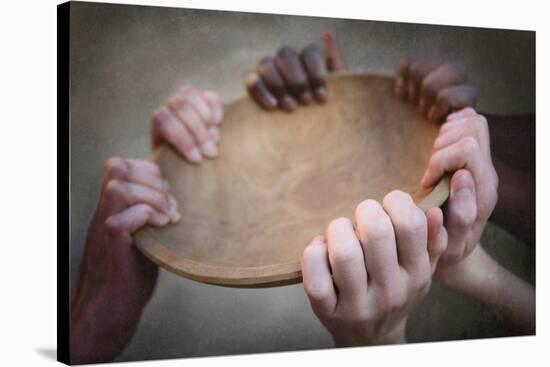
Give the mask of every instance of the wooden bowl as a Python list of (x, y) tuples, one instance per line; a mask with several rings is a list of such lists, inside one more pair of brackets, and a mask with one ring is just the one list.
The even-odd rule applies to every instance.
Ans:
[(301, 282), (300, 259), (305, 247), (315, 235), (322, 234), (330, 221), (341, 216), (352, 218), (356, 205), (369, 197), (380, 201), (391, 190), (398, 189), (409, 192), (423, 210), (440, 205), (448, 198), (450, 181), (446, 177), (432, 189), (421, 189), (419, 182), (427, 165), (434, 140), (438, 133), (438, 127), (422, 118), (414, 107), (392, 96), (393, 81), (390, 77), (364, 74), (340, 74), (329, 77), (329, 101), (322, 105), (316, 104), (301, 108), (291, 114), (280, 111), (265, 112), (246, 96), (226, 106), (218, 159), (204, 161), (199, 165), (187, 163), (168, 147), (161, 147), (153, 154), (179, 203), (182, 218), (180, 222), (162, 229), (146, 227), (136, 234), (137, 247), (149, 258), (169, 271), (202, 282), (230, 286), (272, 286)]

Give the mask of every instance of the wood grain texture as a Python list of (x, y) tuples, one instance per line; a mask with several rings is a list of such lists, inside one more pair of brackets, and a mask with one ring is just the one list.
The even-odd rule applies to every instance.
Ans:
[(138, 248), (150, 259), (170, 271), (201, 282), (230, 286), (259, 287), (282, 285), (301, 281), (300, 260), (304, 248), (315, 235), (321, 234), (332, 219), (342, 216), (352, 218), (356, 205), (367, 198), (381, 200), (390, 191), (397, 189), (409, 192), (423, 210), (442, 205), (449, 195), (449, 178), (445, 178), (431, 190), (421, 189), (419, 182), (427, 164), (438, 127), (424, 120), (412, 106), (392, 97), (392, 78), (384, 76), (359, 74), (340, 74), (329, 77), (330, 98), (326, 104), (303, 107), (291, 114), (280, 111), (265, 112), (246, 96), (226, 106), (219, 157), (196, 165), (185, 162), (170, 148), (162, 146), (153, 154), (179, 203), (182, 218), (179, 223), (162, 229), (146, 227), (135, 235)]

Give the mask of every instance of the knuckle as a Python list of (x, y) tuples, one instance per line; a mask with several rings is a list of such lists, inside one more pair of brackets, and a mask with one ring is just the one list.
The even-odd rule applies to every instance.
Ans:
[(452, 62), (452, 69), (456, 76), (459, 81), (465, 81), (466, 77), (466, 68), (464, 62), (461, 60), (456, 60)]
[(348, 218), (342, 217), (335, 219), (330, 222), (327, 228), (327, 233), (332, 234), (336, 233), (340, 231), (344, 228), (348, 228), (351, 224), (351, 222)]
[(469, 106), (465, 108), (464, 107), (463, 111), (471, 115), (477, 115), (477, 113), (473, 107)]
[(413, 62), (410, 67), (409, 70), (409, 78), (415, 80), (415, 81), (419, 81), (421, 77), (420, 66), (421, 65), (417, 62)]
[(343, 265), (347, 265), (353, 263), (357, 258), (357, 252), (352, 249), (349, 245), (343, 243), (339, 243), (333, 247), (333, 251), (332, 255), (333, 261), (337, 264)]
[(485, 195), (485, 199), (483, 203), (479, 204), (479, 215), (485, 220), (489, 218), (493, 211), (495, 207), (498, 200), (498, 191), (495, 187), (491, 186), (487, 188)]
[(104, 170), (106, 177), (124, 176), (127, 170), (126, 162), (123, 158), (117, 157), (111, 157), (105, 161), (104, 166)]
[(171, 95), (167, 100), (166, 104), (171, 108), (176, 110), (182, 108), (183, 104), (185, 103), (185, 99), (180, 95)]
[(414, 208), (410, 210), (408, 215), (404, 215), (399, 217), (396, 221), (395, 226), (400, 229), (401, 232), (405, 233), (407, 237), (411, 238), (424, 238), (424, 236), (427, 232), (427, 225), (426, 218), (420, 210), (413, 210), (419, 208)]
[(475, 138), (471, 136), (467, 136), (461, 139), (461, 153), (466, 157), (470, 157), (475, 155), (479, 153), (480, 149), (479, 144)]
[(418, 281), (414, 283), (413, 284), (413, 293), (420, 297), (424, 297), (429, 291), (431, 287), (431, 278), (427, 276), (427, 279), (423, 279), (422, 281)]
[(380, 297), (378, 299), (377, 305), (380, 313), (387, 315), (395, 313), (402, 308), (405, 302), (404, 298), (396, 288), (385, 287), (379, 290)]
[(316, 302), (320, 302), (325, 300), (329, 298), (331, 293), (330, 284), (326, 284), (318, 282), (304, 282), (304, 288), (307, 295), (310, 299)]
[(288, 57), (292, 56), (296, 54), (296, 51), (292, 48), (288, 46), (283, 46), (277, 51), (277, 55), (281, 57)]
[(122, 229), (119, 222), (115, 220), (113, 216), (109, 216), (105, 221), (105, 227), (109, 235), (116, 235), (121, 233)]
[(367, 199), (358, 204), (356, 208), (355, 213), (357, 219), (360, 219), (360, 217), (368, 214), (369, 213), (373, 211), (382, 210), (379, 203), (375, 200), (371, 199)]
[(367, 242), (371, 241), (378, 242), (382, 241), (388, 238), (393, 232), (393, 228), (391, 223), (388, 217), (384, 213), (384, 216), (376, 216), (369, 218), (369, 224), (362, 224), (360, 230), (361, 235), (365, 238)]
[(424, 79), (421, 83), (421, 96), (424, 98), (432, 99), (437, 93), (437, 91), (433, 83), (433, 82), (430, 81), (426, 79)]
[(408, 202), (412, 202), (412, 198), (408, 193), (398, 190), (393, 190), (384, 197), (383, 202), (384, 205), (390, 205), (394, 203), (403, 202), (407, 201)]
[(477, 217), (477, 211), (478, 209), (476, 205), (469, 204), (471, 205), (461, 207), (452, 211), (456, 221), (460, 227), (468, 227), (474, 224)]
[(164, 107), (158, 107), (152, 112), (151, 119), (153, 122), (154, 123), (158, 123), (161, 121), (163, 121), (166, 113), (166, 111)]
[(116, 179), (111, 179), (113, 180), (109, 180), (105, 186), (105, 194), (106, 194), (110, 197), (116, 196), (121, 194), (123, 190), (123, 184), (120, 180)]
[(424, 268), (418, 270), (411, 279), (410, 285), (413, 293), (418, 294), (428, 290), (431, 284), (431, 274), (430, 269), (422, 267)]

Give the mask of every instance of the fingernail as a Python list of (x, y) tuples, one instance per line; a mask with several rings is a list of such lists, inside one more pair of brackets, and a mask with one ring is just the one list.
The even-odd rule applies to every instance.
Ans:
[(218, 152), (216, 145), (211, 141), (208, 141), (202, 145), (201, 148), (202, 151), (206, 157), (211, 158), (217, 156)]
[(211, 127), (209, 130), (211, 136), (216, 142), (219, 141), (220, 137), (220, 133), (218, 128), (216, 127)]
[(424, 187), (428, 187), (427, 183), (428, 172), (426, 171), (423, 176), (421, 180), (421, 185)]
[(316, 89), (315, 94), (318, 101), (322, 103), (326, 102), (328, 98), (328, 94), (327, 89), (323, 87), (320, 87)]
[(400, 77), (396, 77), (394, 87), (394, 96), (398, 98), (402, 97), (403, 80), (404, 79)]
[[(456, 196), (460, 197), (464, 197), (469, 196), (474, 194), (472, 183), (470, 182), (464, 174), (460, 175), (462, 176), (457, 176), (452, 178), (456, 178), (453, 183), (451, 192), (451, 196), (456, 197)], [(459, 174), (461, 173), (463, 172), (459, 172)]]
[(293, 98), (288, 95), (285, 95), (282, 99), (282, 106), (287, 112), (291, 112), (297, 108), (297, 105)]
[(171, 207), (175, 208), (178, 208), (178, 203), (174, 196), (170, 194), (169, 193), (168, 198), (169, 202), (171, 206)]
[(171, 218), (168, 216), (163, 214), (159, 214), (158, 216), (159, 224), (160, 226), (164, 226), (168, 224), (170, 222)]
[(415, 88), (413, 83), (411, 81), (408, 86), (408, 101), (412, 103), (414, 102), (415, 98)]
[(178, 222), (181, 218), (181, 214), (176, 210), (175, 209), (171, 216), (171, 219), (173, 223), (174, 223)]
[(195, 147), (190, 151), (188, 158), (192, 161), (195, 162), (201, 161), (202, 159), (202, 155), (200, 151)]
[(168, 192), (170, 190), (170, 186), (168, 182), (165, 180), (163, 180), (162, 183), (164, 192)]
[(428, 115), (428, 120), (434, 122), (434, 113), (435, 115), (434, 107), (433, 107), (429, 110)]
[(302, 103), (306, 105), (311, 103), (313, 99), (311, 93), (308, 91), (306, 91), (302, 93), (301, 98)]
[(425, 110), (425, 101), (422, 97), (419, 102), (418, 109), (423, 116), (425, 115), (424, 108)]
[(273, 108), (277, 107), (278, 103), (276, 98), (270, 95), (267, 95), (266, 98), (266, 104), (267, 104), (269, 108)]

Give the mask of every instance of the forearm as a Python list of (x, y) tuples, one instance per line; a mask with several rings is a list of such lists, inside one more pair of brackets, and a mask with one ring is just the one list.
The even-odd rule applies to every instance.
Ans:
[(75, 295), (71, 305), (70, 346), (71, 363), (94, 363), (109, 362), (115, 359), (128, 345), (140, 319), (148, 298), (138, 297), (128, 293), (111, 284), (96, 284), (92, 287), (88, 287), (85, 283), (80, 283), (75, 290)]
[(525, 334), (535, 334), (535, 292), (534, 288), (501, 266), (484, 251), (479, 244), (471, 254), (458, 264), (438, 269), (438, 274), (441, 280), (448, 286), (484, 304), (502, 311), (511, 325), (518, 331)]

